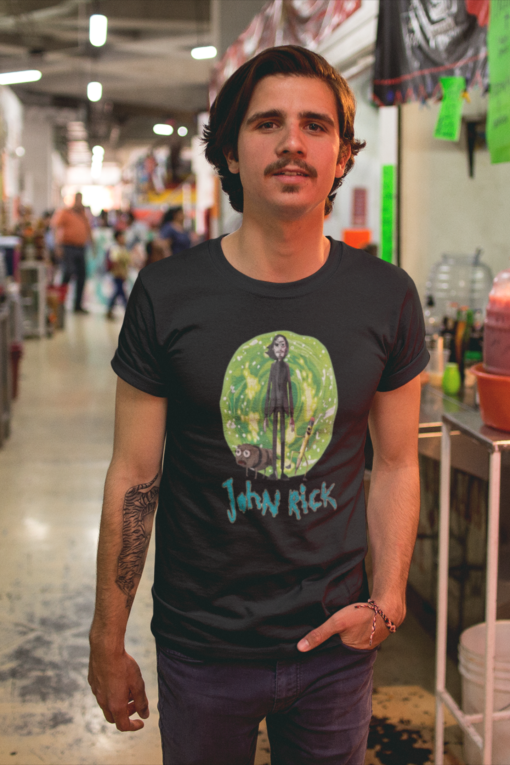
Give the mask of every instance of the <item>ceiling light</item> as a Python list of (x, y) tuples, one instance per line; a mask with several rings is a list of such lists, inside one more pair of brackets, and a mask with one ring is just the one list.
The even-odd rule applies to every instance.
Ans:
[(153, 132), (158, 135), (163, 135), (167, 136), (173, 134), (174, 130), (173, 126), (168, 124), (160, 123), (162, 124), (157, 124), (153, 126)]
[(95, 102), (101, 100), (102, 96), (102, 84), (98, 82), (89, 82), (87, 86), (87, 96), (90, 101)]
[(105, 44), (107, 37), (107, 17), (99, 14), (90, 15), (89, 24), (89, 39), (91, 44), (96, 47), (100, 47)]
[(0, 85), (9, 85), (30, 82), (34, 82), (40, 80), (42, 75), (39, 70), (26, 70), (22, 71), (10, 72), (0, 74)]
[(199, 46), (201, 47), (196, 47), (191, 50), (191, 55), (195, 60), (210, 59), (216, 57), (217, 53), (217, 49), (213, 46)]
[(93, 156), (99, 155), (102, 158), (104, 155), (105, 151), (103, 147), (99, 145), (97, 145), (92, 148), (92, 152)]
[(184, 126), (180, 126), (182, 127), (179, 127), (177, 132), (179, 136), (183, 137), (187, 135), (188, 133), (188, 129)]
[(21, 157), (23, 157), (25, 154), (25, 148), (22, 146), (18, 146), (15, 150), (15, 152), (16, 156)]

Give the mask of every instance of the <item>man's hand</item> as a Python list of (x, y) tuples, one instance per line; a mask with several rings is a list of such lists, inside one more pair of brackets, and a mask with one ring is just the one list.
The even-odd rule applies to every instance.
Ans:
[(124, 651), (121, 655), (113, 657), (110, 653), (92, 649), (90, 657), (88, 682), (107, 721), (115, 725), (119, 731), (137, 731), (144, 727), (142, 720), (130, 720), (130, 716), (136, 712), (141, 718), (145, 719), (149, 717), (149, 706), (144, 683), (139, 667), (133, 658)]
[(352, 604), (338, 611), (320, 626), (309, 633), (298, 644), (298, 649), (303, 652), (314, 649), (337, 633), (345, 645), (352, 648), (364, 650), (374, 649), (390, 635), (389, 631), (381, 617), (377, 615), (375, 632), (372, 641), (372, 645), (369, 644), (374, 616), (374, 612), (367, 608), (355, 608), (356, 604)]

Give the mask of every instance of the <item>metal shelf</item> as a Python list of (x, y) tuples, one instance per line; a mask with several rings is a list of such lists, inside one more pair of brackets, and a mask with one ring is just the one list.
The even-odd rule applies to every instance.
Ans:
[[(435, 764), (440, 765), (444, 763), (444, 704), (449, 709), (466, 735), (470, 736), (482, 752), (482, 765), (492, 765), (492, 745), (493, 721), (510, 719), (510, 709), (494, 713), (494, 677), (499, 534), (501, 464), (501, 452), (510, 449), (510, 434), (490, 428), (483, 423), (478, 413), (474, 411), (459, 411), (454, 414), (442, 414), (442, 431), (440, 483), (439, 557), (437, 615)], [(485, 617), (486, 629), (485, 664), (485, 700), (483, 713), (465, 714), (459, 707), (446, 689), (447, 627), (449, 560), (450, 498), (451, 438), (454, 433), (464, 435), (486, 448), (489, 456), (489, 489)], [(476, 730), (473, 725), (483, 721), (483, 737)]]

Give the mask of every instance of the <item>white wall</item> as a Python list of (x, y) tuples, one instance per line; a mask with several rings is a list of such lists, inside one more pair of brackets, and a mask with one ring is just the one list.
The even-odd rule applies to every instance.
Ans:
[(3, 152), (3, 189), (6, 197), (5, 203), (7, 218), (9, 226), (13, 222), (14, 216), (15, 200), (19, 197), (20, 187), (20, 160), (16, 153), (22, 143), (23, 108), (21, 102), (9, 87), (0, 86), (0, 116), (1, 148)]
[(402, 107), (402, 216), (401, 243), (402, 265), (415, 281), (421, 296), (425, 294), (425, 285), (430, 268), (444, 253), (459, 254), (473, 253), (479, 246), (485, 251), (481, 260), (490, 266), (494, 274), (510, 266), (510, 163), (491, 165), (488, 151), (484, 149), (475, 151), (475, 178), (469, 179), (465, 126), (458, 144), (434, 139), (433, 134), (440, 104), (421, 105), (413, 102)]
[(349, 80), (349, 84), (355, 95), (357, 103), (355, 123), (355, 137), (366, 141), (367, 145), (357, 156), (354, 166), (343, 182), (337, 194), (332, 213), (325, 222), (324, 230), (325, 234), (340, 240), (344, 229), (351, 228), (351, 213), (353, 189), (361, 186), (368, 190), (367, 228), (372, 229), (372, 241), (379, 244), (380, 224), (380, 174), (379, 109), (369, 102), (369, 96), (373, 71), (369, 69), (359, 76)]
[(43, 107), (25, 107), (23, 131), (23, 145), (25, 149), (25, 154), (22, 161), (22, 172), (24, 178), (22, 200), (23, 204), (30, 206), (37, 217), (45, 211), (52, 208), (54, 199), (53, 188), (53, 120), (51, 112)]

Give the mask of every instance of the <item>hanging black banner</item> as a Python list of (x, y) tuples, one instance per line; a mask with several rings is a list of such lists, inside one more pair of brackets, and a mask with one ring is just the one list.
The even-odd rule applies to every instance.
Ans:
[(429, 98), (440, 94), (439, 76), (464, 76), (468, 89), (477, 83), (486, 91), (488, 86), (487, 45), (487, 28), (489, 0), (380, 0), (374, 80), (374, 99), (380, 106), (385, 106)]

